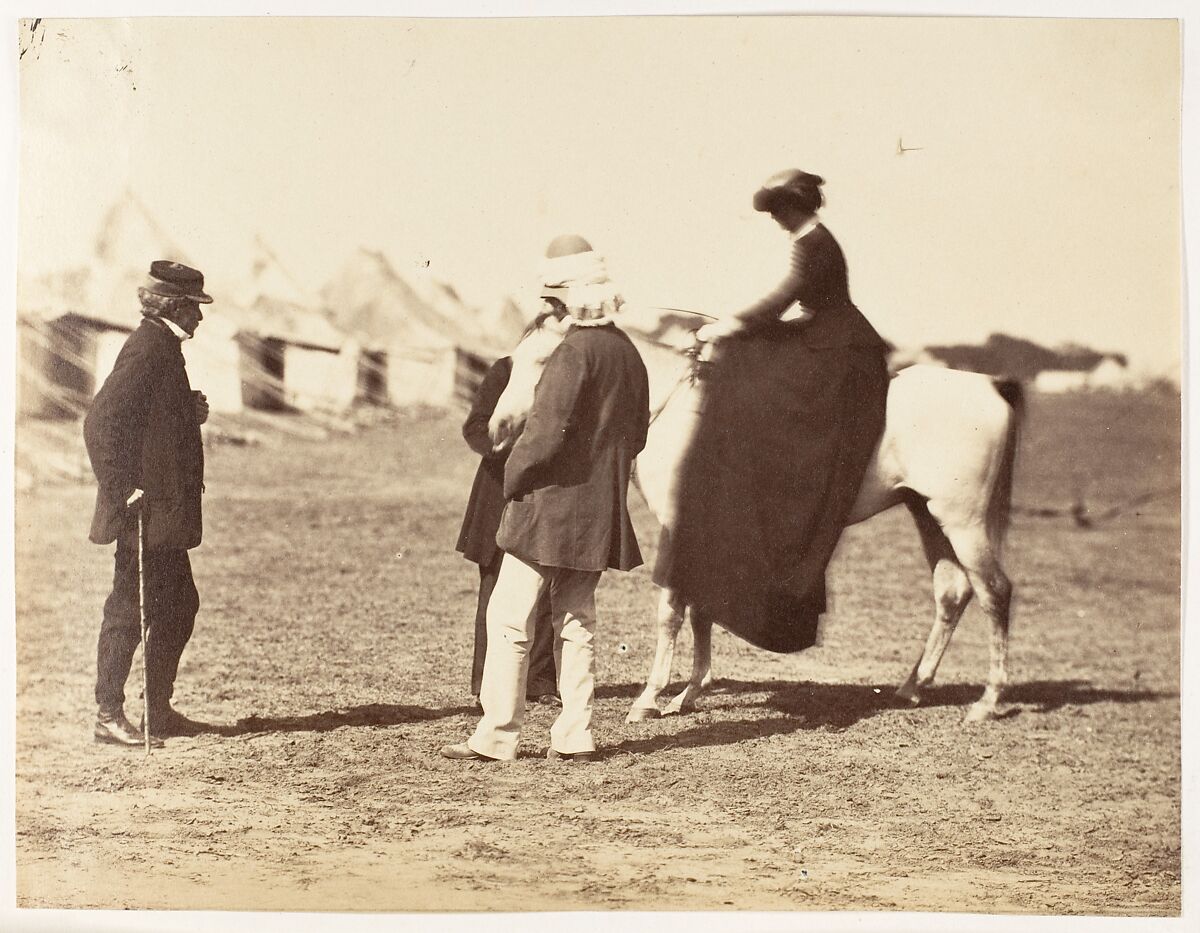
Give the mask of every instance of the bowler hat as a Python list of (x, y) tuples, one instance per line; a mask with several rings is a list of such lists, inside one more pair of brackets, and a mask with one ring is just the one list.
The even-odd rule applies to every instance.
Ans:
[(151, 281), (146, 284), (145, 288), (152, 293), (167, 297), (188, 299), (200, 303), (212, 303), (213, 298), (204, 292), (204, 278), (202, 272), (180, 263), (167, 260), (160, 260), (151, 262), (150, 271)]

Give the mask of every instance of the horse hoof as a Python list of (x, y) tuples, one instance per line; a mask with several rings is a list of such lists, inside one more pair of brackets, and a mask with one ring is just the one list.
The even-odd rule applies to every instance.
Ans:
[(998, 713), (994, 706), (988, 705), (981, 705), (977, 703), (970, 707), (964, 719), (964, 723), (978, 723), (987, 721), (998, 718)]
[(895, 700), (901, 705), (917, 708), (921, 702), (921, 697), (919, 693), (915, 691), (911, 691), (900, 688), (895, 693)]
[(660, 718), (663, 714), (656, 708), (651, 708), (635, 707), (630, 710), (625, 721), (629, 724), (648, 721)]

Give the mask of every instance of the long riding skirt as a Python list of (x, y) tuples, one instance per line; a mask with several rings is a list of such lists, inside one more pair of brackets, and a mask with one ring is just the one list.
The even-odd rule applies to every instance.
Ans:
[(825, 611), (825, 572), (883, 429), (888, 380), (885, 359), (877, 347), (809, 348), (799, 335), (773, 332), (764, 335), (729, 339), (709, 367), (697, 430), (680, 466), (674, 526), (663, 532), (654, 573), (655, 582), (676, 592), (694, 611), (757, 646), (777, 652), (797, 651), (815, 644), (820, 614)]

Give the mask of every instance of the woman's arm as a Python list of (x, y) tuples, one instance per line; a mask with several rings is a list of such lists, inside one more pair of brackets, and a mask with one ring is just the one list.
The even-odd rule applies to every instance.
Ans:
[(761, 299), (733, 316), (741, 325), (751, 325), (779, 320), (798, 301), (805, 284), (806, 249), (803, 240), (797, 240), (793, 247), (789, 271), (783, 280), (771, 291)]

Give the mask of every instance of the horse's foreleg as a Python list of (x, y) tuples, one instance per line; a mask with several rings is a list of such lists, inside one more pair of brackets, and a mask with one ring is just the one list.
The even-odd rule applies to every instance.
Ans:
[(641, 693), (635, 700), (626, 718), (626, 723), (634, 723), (656, 718), (661, 715), (657, 706), (658, 696), (669, 684), (676, 640), (682, 626), (684, 606), (671, 590), (663, 589), (660, 594), (657, 616), (657, 641), (655, 653), (646, 685)]
[(952, 557), (941, 557), (934, 566), (933, 575), (935, 606), (935, 618), (922, 653), (905, 683), (897, 691), (898, 698), (913, 705), (919, 705), (921, 690), (931, 684), (960, 619), (973, 594), (973, 589), (965, 570)]
[(663, 711), (663, 715), (681, 714), (695, 710), (698, 698), (711, 683), (712, 631), (712, 623), (694, 611), (690, 613), (694, 643), (692, 672), (688, 683), (683, 691), (671, 701)]

